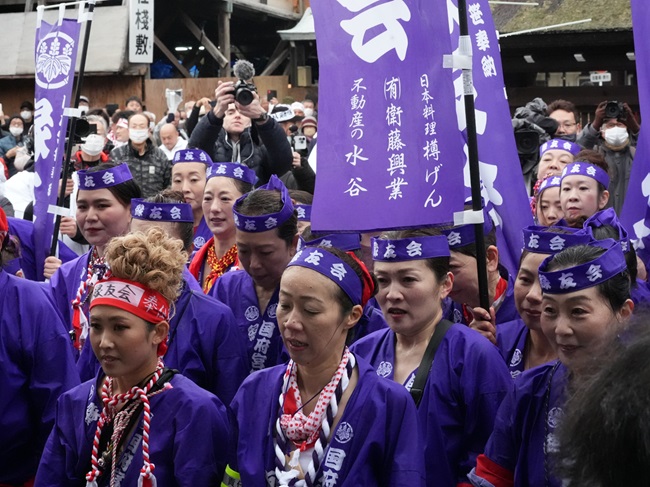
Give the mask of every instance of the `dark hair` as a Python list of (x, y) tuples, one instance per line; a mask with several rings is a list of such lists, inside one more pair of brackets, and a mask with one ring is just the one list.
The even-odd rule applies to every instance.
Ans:
[[(588, 263), (596, 259), (604, 253), (605, 249), (596, 246), (584, 245), (577, 245), (566, 249), (553, 256), (547, 267), (547, 271), (556, 271)], [(622, 272), (601, 283), (596, 286), (599, 292), (607, 301), (614, 312), (618, 311), (630, 297), (630, 279), (628, 270), (624, 269)]]
[(15, 119), (17, 119), (21, 121), (23, 125), (23, 129), (25, 126), (25, 122), (20, 115), (13, 114), (9, 119), (6, 125), (8, 127), (10, 126), (12, 121)]
[(123, 110), (125, 111), (116, 112), (111, 118), (112, 123), (117, 123), (120, 119), (124, 119), (128, 120), (135, 112), (130, 110)]
[(308, 205), (312, 205), (313, 201), (313, 194), (306, 191), (294, 189), (289, 189), (289, 194), (292, 200), (293, 200), (298, 204)]
[[(184, 249), (189, 252), (192, 248), (194, 235), (193, 222), (169, 222), (177, 237), (182, 240)], [(181, 192), (170, 189), (165, 189), (152, 196), (145, 199), (144, 201), (150, 203), (185, 203), (184, 195)]]
[(551, 101), (547, 107), (547, 116), (557, 110), (562, 110), (568, 112), (573, 113), (575, 121), (579, 123), (579, 114), (574, 103), (561, 99)]
[[(631, 287), (635, 288), (637, 284), (636, 282), (637, 276), (637, 261), (635, 249), (632, 245), (628, 245), (629, 251), (624, 253), (627, 267), (631, 282)], [(592, 231), (593, 235), (596, 240), (603, 240), (609, 238), (619, 241), (619, 231), (610, 225), (603, 225), (599, 227), (592, 227)]]
[(252, 184), (239, 179), (233, 178), (233, 182), (237, 190), (243, 195), (244, 195), (252, 191), (254, 187), (254, 185)]
[(649, 314), (644, 313), (633, 316), (633, 322), (638, 322), (638, 326), (631, 326), (626, 333), (633, 332), (631, 343), (627, 347), (617, 343), (602, 365), (593, 376), (583, 381), (564, 407), (565, 412), (558, 433), (559, 445), (557, 474), (571, 487), (584, 486), (610, 487), (640, 485), (650, 485), (650, 410), (648, 406), (650, 399), (650, 390), (647, 386), (650, 382), (650, 333), (647, 326)]
[[(393, 240), (417, 237), (444, 235), (439, 227), (427, 227), (425, 228), (409, 229), (405, 230), (384, 232), (379, 238)], [(450, 267), (450, 257), (435, 257), (433, 258), (424, 259), (426, 264), (433, 272), (438, 282), (442, 282), (446, 277)]]
[[(450, 250), (456, 252), (475, 258), (477, 258), (477, 252), (476, 243), (472, 241), (472, 243), (459, 247)], [(495, 246), (496, 248), (497, 243), (496, 232), (496, 228), (493, 226), (489, 233), (484, 234), (485, 251), (487, 251), (490, 246)]]
[[(247, 216), (257, 216), (280, 212), (283, 206), (280, 192), (275, 190), (257, 189), (246, 194), (244, 199), (236, 204), (235, 208), (238, 213)], [(295, 210), (291, 216), (276, 229), (276, 235), (289, 246), (293, 245), (294, 238), (298, 232), (297, 227), (297, 218)]]
[[(311, 224), (308, 224), (305, 228), (301, 234), (302, 239), (307, 243), (313, 240), (322, 238), (332, 234), (328, 232), (313, 232), (311, 228)], [(361, 259), (362, 255), (361, 248), (361, 243), (359, 243), (359, 249), (352, 251), (357, 258)], [(334, 247), (340, 250), (338, 247)], [(344, 252), (349, 252), (348, 250)]]
[(144, 104), (142, 100), (137, 96), (134, 95), (127, 98), (125, 102), (125, 106), (128, 105), (129, 102), (134, 101), (136, 101), (144, 110)]
[[(140, 187), (134, 180), (130, 180), (105, 188), (125, 207), (130, 206), (132, 198), (140, 198), (142, 194)], [(106, 162), (87, 169), (88, 174), (104, 170), (118, 166), (119, 164), (111, 162)]]

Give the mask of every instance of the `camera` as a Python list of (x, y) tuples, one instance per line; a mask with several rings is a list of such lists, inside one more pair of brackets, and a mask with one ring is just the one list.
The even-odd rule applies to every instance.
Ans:
[(291, 143), (293, 150), (297, 152), (307, 150), (308, 146), (308, 144), (306, 136), (302, 135), (293, 135), (291, 138)]
[(605, 110), (604, 119), (618, 119), (622, 121), (626, 120), (626, 111), (623, 103), (616, 101), (608, 101), (605, 106)]
[(71, 140), (73, 144), (78, 144), (84, 141), (84, 140), (88, 135), (97, 133), (97, 125), (94, 123), (92, 124), (88, 122), (85, 116), (76, 120), (75, 129), (72, 139), (70, 136), (70, 124), (68, 124), (66, 138)]
[(254, 94), (257, 90), (254, 84), (249, 83), (245, 80), (241, 79), (237, 81), (234, 87), (234, 92), (235, 100), (241, 105), (246, 106), (250, 104), (254, 99)]

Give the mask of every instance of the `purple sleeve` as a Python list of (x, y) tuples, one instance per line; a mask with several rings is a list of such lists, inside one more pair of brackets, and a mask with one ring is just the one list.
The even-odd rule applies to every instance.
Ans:
[(491, 460), (507, 470), (514, 472), (517, 462), (517, 449), (515, 438), (516, 432), (515, 423), (515, 412), (516, 394), (513, 389), (504, 398), (499, 408), (494, 421), (494, 429), (485, 447), (485, 455)]
[(228, 453), (232, 447), (228, 414), (224, 405), (215, 397), (206, 393), (190, 399), (191, 406), (181, 413), (175, 416), (174, 459), (174, 473), (178, 487), (213, 486), (220, 485), (225, 469)]

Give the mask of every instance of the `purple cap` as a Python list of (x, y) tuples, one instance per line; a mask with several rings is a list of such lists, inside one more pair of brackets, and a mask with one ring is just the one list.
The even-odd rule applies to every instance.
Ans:
[(450, 257), (449, 247), (445, 236), (430, 236), (416, 237), (393, 240), (375, 238), (371, 239), (372, 245), (372, 255), (374, 261), (391, 262), (418, 260), (439, 257)]
[(618, 218), (614, 209), (613, 208), (609, 208), (597, 212), (586, 220), (583, 225), (583, 228), (598, 228), (605, 225), (611, 226), (619, 232), (619, 242), (624, 253), (630, 252), (630, 241), (627, 230), (623, 226)]
[(272, 175), (268, 183), (255, 190), (255, 191), (264, 190), (275, 190), (281, 192), (283, 207), (279, 212), (264, 215), (250, 216), (241, 214), (236, 210), (248, 195), (244, 195), (238, 199), (233, 207), (234, 221), (237, 228), (242, 231), (254, 233), (258, 233), (268, 231), (277, 228), (290, 218), (294, 212), (293, 204), (286, 187), (276, 175)]
[(173, 159), (172, 164), (183, 163), (200, 163), (204, 164), (208, 166), (213, 163), (211, 159), (207, 152), (199, 149), (183, 149), (177, 151), (174, 155)]
[(301, 221), (310, 221), (311, 219), (311, 215), (312, 205), (301, 204), (297, 204), (295, 207), (297, 214), (298, 220)]
[[(462, 225), (447, 229), (442, 230), (443, 234), (447, 237), (449, 248), (453, 250), (454, 249), (466, 246), (475, 243), (475, 231), (474, 224), (468, 224), (466, 225)], [(486, 235), (493, 229), (493, 221), (484, 209), (483, 211), (484, 218), (483, 227), (484, 234)]]
[(569, 233), (556, 233), (549, 231), (549, 227), (532, 225), (523, 229), (524, 250), (535, 253), (546, 254), (555, 254), (569, 247), (577, 245), (586, 245), (593, 241), (592, 235), (584, 230), (565, 227), (550, 227), (553, 228), (561, 228)]
[(570, 153), (575, 156), (577, 154), (582, 150), (582, 147), (579, 145), (566, 140), (560, 139), (552, 139), (541, 145), (540, 150), (540, 157), (546, 152), (550, 150), (562, 150)]
[(305, 241), (301, 236), (299, 239), (298, 246), (298, 250), (308, 246), (331, 248), (333, 247), (343, 251), (353, 251), (361, 248), (360, 239), (360, 234), (356, 233), (338, 233), (336, 234), (329, 234), (322, 237), (313, 239), (309, 241)]
[(153, 203), (144, 201), (142, 198), (133, 198), (131, 201), (131, 214), (133, 218), (141, 220), (165, 222), (194, 222), (193, 212), (190, 204), (184, 203)]
[(306, 247), (298, 252), (287, 266), (299, 266), (308, 268), (317, 272), (331, 280), (341, 288), (355, 305), (362, 303), (363, 284), (354, 270), (343, 261), (336, 256), (329, 252), (316, 247)]
[(88, 170), (80, 170), (77, 172), (79, 179), (79, 190), (96, 190), (111, 187), (133, 179), (127, 163), (122, 163), (117, 166), (98, 171), (89, 172)]
[(555, 257), (553, 255), (546, 258), (539, 267), (539, 277), (540, 285), (544, 293), (553, 294), (565, 294), (596, 286), (623, 272), (627, 267), (623, 253), (619, 244), (611, 238), (599, 241), (594, 241), (589, 245), (604, 248), (605, 252), (593, 261), (573, 267), (556, 271), (546, 272), (549, 262)]
[(237, 163), (222, 162), (218, 162), (210, 165), (207, 170), (207, 179), (214, 177), (227, 177), (239, 180), (254, 185), (258, 179), (255, 172), (246, 165)]
[(610, 181), (609, 177), (605, 171), (599, 167), (586, 162), (577, 162), (575, 163), (569, 164), (562, 170), (562, 181), (566, 177), (577, 175), (582, 175), (593, 179), (600, 183), (607, 189)]
[(559, 188), (561, 185), (561, 176), (551, 176), (544, 179), (538, 188), (537, 194), (540, 196), (544, 190), (555, 187)]

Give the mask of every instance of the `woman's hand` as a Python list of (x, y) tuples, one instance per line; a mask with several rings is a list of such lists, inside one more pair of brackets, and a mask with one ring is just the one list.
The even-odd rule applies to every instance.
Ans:
[(44, 278), (50, 279), (56, 271), (62, 264), (61, 260), (53, 256), (46, 257), (44, 268)]
[(494, 344), (496, 345), (496, 327), (495, 323), (496, 319), (494, 307), (490, 307), (489, 313), (484, 308), (477, 307), (470, 310), (473, 316), (473, 320), (468, 326), (480, 333)]
[(65, 235), (71, 238), (75, 237), (77, 233), (77, 224), (75, 219), (71, 217), (62, 217), (60, 225), (60, 232)]

